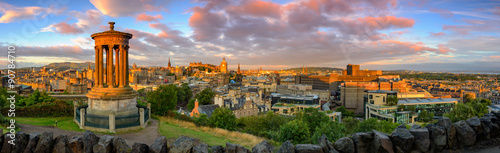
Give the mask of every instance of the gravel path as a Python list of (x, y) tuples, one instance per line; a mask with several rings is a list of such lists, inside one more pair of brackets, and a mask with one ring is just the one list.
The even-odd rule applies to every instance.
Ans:
[[(148, 145), (151, 145), (160, 135), (157, 128), (158, 126), (158, 121), (151, 119), (151, 123), (150, 124), (146, 126), (146, 128), (136, 132), (121, 134), (103, 134), (95, 132), (97, 136), (109, 135), (123, 138), (130, 147), (136, 142), (144, 143)], [(54, 138), (60, 135), (66, 135), (70, 138), (76, 135), (83, 135), (84, 132), (72, 131), (64, 130), (50, 126), (39, 126), (24, 124), (19, 124), (20, 127), (22, 132), (27, 133), (40, 133), (40, 134), (44, 132), (53, 132), (54, 136)]]

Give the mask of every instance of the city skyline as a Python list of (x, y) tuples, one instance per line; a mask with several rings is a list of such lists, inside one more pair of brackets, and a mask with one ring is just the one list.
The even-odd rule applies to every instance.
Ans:
[[(169, 57), (174, 65), (187, 65), (192, 61), (217, 64), (225, 57), (228, 62), (228, 68), (234, 70), (240, 62), (243, 69), (285, 69), (305, 65), (311, 67), (342, 67), (347, 64), (361, 64), (363, 68), (387, 70), (393, 69), (443, 71), (497, 71), (500, 67), (499, 57), (500, 33), (500, 2), (496, 1), (465, 2), (430, 1), (419, 3), (407, 1), (333, 1), (313, 0), (291, 1), (258, 1), (174, 1), (164, 2), (149, 0), (142, 3), (136, 0), (126, 4), (121, 2), (93, 0), (89, 1), (58, 1), (54, 3), (46, 4), (21, 1), (0, 1), (0, 19), (1, 31), (6, 34), (0, 40), (0, 45), (5, 48), (13, 44), (18, 50), (18, 67), (42, 66), (54, 62), (90, 62), (94, 59), (93, 42), (89, 34), (105, 30), (107, 22), (114, 21), (118, 30), (134, 34), (131, 42), (130, 63), (146, 66), (166, 66)], [(6, 65), (8, 61), (4, 60), (0, 65)]]

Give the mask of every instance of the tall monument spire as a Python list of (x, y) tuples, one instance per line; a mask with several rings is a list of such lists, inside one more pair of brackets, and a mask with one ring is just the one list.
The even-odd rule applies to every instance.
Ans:
[(169, 57), (168, 64), (168, 68), (172, 67), (171, 66), (170, 58)]
[(240, 67), (240, 63), (238, 63), (238, 67), (237, 72), (239, 74), (241, 74)]

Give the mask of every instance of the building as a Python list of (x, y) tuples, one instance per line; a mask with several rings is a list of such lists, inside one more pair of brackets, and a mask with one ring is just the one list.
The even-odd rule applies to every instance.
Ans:
[(223, 73), (228, 73), (227, 64), (226, 59), (225, 61), (225, 57), (224, 57), (222, 62), (221, 63), (220, 68), (220, 72)]
[(308, 85), (293, 84), (289, 84), (287, 85), (278, 85), (277, 88), (277, 93), (283, 94), (298, 95), (315, 95), (319, 96), (321, 102), (326, 102), (330, 101), (331, 96), (331, 92), (328, 90), (316, 90), (312, 89), (312, 86)]
[(271, 110), (275, 113), (286, 115), (292, 115), (297, 112), (306, 108), (315, 108), (320, 109), (321, 104), (319, 100), (319, 97), (315, 95), (313, 96), (305, 95), (294, 95), (282, 94), (272, 93), (271, 96), (272, 101), (271, 102), (272, 105)]
[[(420, 112), (425, 109), (429, 112), (433, 113), (438, 116), (451, 111), (458, 102), (456, 99), (450, 98), (430, 98), (422, 99), (418, 98), (414, 99), (397, 99), (397, 105), (388, 105), (388, 101), (392, 98), (390, 97), (397, 98), (398, 93), (396, 91), (380, 90), (372, 90), (366, 92), (364, 113), (366, 119), (373, 118), (406, 124), (415, 122)], [(407, 111), (397, 110), (398, 105), (411, 106), (415, 106), (415, 112), (411, 111)]]
[(195, 105), (195, 106), (189, 115), (192, 117), (198, 117), (202, 114), (206, 114), (208, 118), (209, 117), (210, 117), (215, 109), (220, 107), (216, 104), (207, 105), (203, 105), (199, 106), (198, 100), (196, 98)]

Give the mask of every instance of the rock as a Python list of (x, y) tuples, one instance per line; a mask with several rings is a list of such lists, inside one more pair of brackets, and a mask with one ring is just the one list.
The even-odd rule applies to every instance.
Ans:
[(173, 142), (171, 147), (169, 151), (171, 153), (189, 153), (192, 151), (192, 147), (193, 149), (195, 143), (195, 139), (193, 138), (182, 136), (181, 136)]
[(208, 153), (208, 145), (203, 143), (201, 143), (193, 147), (193, 153)]
[(373, 148), (370, 150), (379, 153), (394, 153), (392, 141), (390, 140), (389, 135), (388, 135), (385, 133), (374, 130), (372, 131), (374, 136), (373, 141)]
[(451, 129), (451, 124), (452, 124), (450, 119), (446, 117), (440, 117), (438, 120), (438, 122), (436, 124), (445, 128), (446, 130), (447, 140), (447, 144), (449, 148), (452, 148), (457, 145), (457, 141), (455, 135), (456, 135), (454, 129)]
[(288, 140), (284, 142), (280, 148), (277, 153), (295, 153), (295, 149), (293, 144)]
[(43, 132), (40, 138), (34, 151), (36, 153), (50, 153), (52, 151), (53, 141), (53, 133), (51, 132)]
[(333, 152), (339, 152), (337, 151), (336, 151), (334, 147), (332, 142), (330, 142), (326, 136), (326, 135), (323, 134), (318, 140), (318, 144), (322, 147), (324, 152), (326, 153)]
[(415, 143), (414, 143), (417, 149), (421, 152), (428, 152), (430, 145), (429, 132), (427, 128), (418, 128), (416, 129), (410, 129), (409, 132), (413, 135), (415, 139)]
[(343, 137), (343, 138), (338, 139), (334, 144), (335, 149), (341, 153), (355, 153), (354, 144), (354, 143), (352, 139), (347, 137)]
[(4, 139), (3, 130), (4, 129), (0, 128), (0, 152), (2, 149)]
[(2, 150), (0, 150), (0, 153), (11, 153), (13, 148), (13, 146), (8, 142), (12, 140), (10, 136), (11, 134), (12, 133), (8, 132), (4, 135), (3, 134), (3, 139)]
[(269, 143), (265, 140), (263, 141), (252, 148), (252, 153), (272, 153), (274, 149), (274, 147)]
[[(113, 152), (120, 153), (126, 153), (130, 150), (132, 149), (128, 146), (128, 145), (123, 138), (117, 137), (115, 137), (112, 141), (113, 148)], [(150, 151), (151, 153), (151, 150)]]
[(137, 142), (133, 144), (132, 149), (130, 152), (131, 153), (148, 153), (149, 149), (149, 146), (147, 144), (139, 143), (137, 143)]
[(452, 124), (452, 129), (453, 127), (456, 131), (457, 135), (457, 139), (460, 145), (469, 146), (473, 145), (475, 143), (476, 139), (476, 135), (474, 131), (464, 120)]
[(72, 152), (70, 148), (68, 142), (69, 144), (68, 136), (64, 135), (60, 135), (54, 139), (54, 144), (52, 152), (55, 153), (70, 153)]
[(164, 136), (157, 138), (155, 142), (149, 147), (150, 151), (148, 152), (153, 153), (167, 153), (168, 149), (167, 144), (167, 140), (165, 136)]
[(98, 143), (93, 146), (93, 152), (96, 153), (111, 153), (113, 149), (113, 147), (112, 142), (114, 138), (113, 136), (105, 135), (99, 139)]
[(478, 139), (480, 138), (480, 136), (483, 132), (483, 127), (482, 127), (480, 119), (476, 116), (471, 118), (470, 118), (466, 120), (467, 124), (473, 129), (476, 134)]
[(29, 135), (23, 132), (18, 131), (15, 135), (15, 139), (14, 144), (15, 144), (12, 148), (12, 153), (22, 153), (25, 149), (26, 148), (29, 141)]
[(413, 124), (415, 125), (412, 125), (410, 129), (416, 129), (421, 128), (421, 126), (417, 124)]
[(445, 128), (445, 129), (449, 129), (450, 128), (452, 123), (451, 124), (451, 120), (447, 117), (440, 117), (438, 120), (438, 122), (436, 124), (441, 126)]
[(242, 146), (237, 144), (227, 143), (226, 144), (225, 152), (228, 153), (250, 153), (250, 150)]
[(446, 129), (443, 127), (433, 123), (430, 124), (429, 124), (425, 127), (428, 129), (431, 142), (432, 145), (430, 146), (434, 146), (436, 152), (443, 150), (447, 143), (447, 140)]
[(83, 136), (84, 152), (87, 153), (93, 153), (93, 146), (98, 143), (99, 139), (98, 135), (97, 137), (93, 132), (86, 130), (88, 131), (85, 131)]
[(406, 152), (410, 152), (412, 149), (413, 144), (415, 139), (413, 135), (407, 130), (405, 125), (403, 124), (402, 124), (396, 128), (391, 134), (391, 141), (393, 142), (394, 148), (395, 148), (399, 147), (402, 151)]
[(38, 133), (32, 133), (34, 134), (30, 134), (29, 137), (28, 143), (26, 147), (26, 148), (23, 153), (33, 153), (39, 140), (40, 136), (40, 134)]
[(370, 152), (371, 146), (372, 146), (373, 138), (373, 133), (371, 132), (367, 133), (363, 132), (360, 132), (352, 134), (352, 139), (354, 143), (357, 153), (366, 153)]
[(216, 146), (211, 146), (212, 152), (213, 153), (224, 153), (225, 150), (223, 149), (225, 148), (219, 145), (214, 145)]
[(74, 136), (69, 140), (68, 145), (70, 149), (73, 153), (83, 153), (84, 151), (83, 139), (82, 136), (78, 135), (79, 136)]
[(481, 125), (483, 128), (483, 132), (479, 135), (489, 140), (490, 138), (491, 140), (491, 135), (489, 134), (493, 131), (491, 131), (493, 127), (491, 120), (491, 118), (483, 116), (483, 117), (480, 118)]
[(295, 147), (295, 152), (298, 153), (323, 153), (323, 149), (322, 147), (318, 145), (306, 144), (297, 144)]

